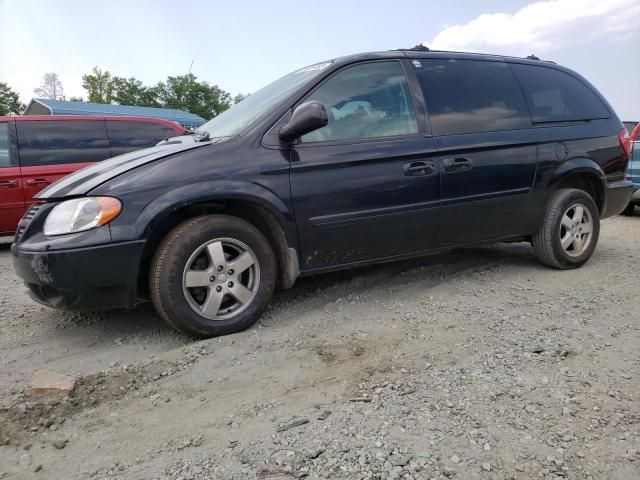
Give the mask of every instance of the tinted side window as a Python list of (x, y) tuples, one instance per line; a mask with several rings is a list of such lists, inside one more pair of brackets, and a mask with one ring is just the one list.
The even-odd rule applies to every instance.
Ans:
[(134, 121), (126, 121), (106, 121), (111, 145), (112, 155), (114, 156), (141, 149), (153, 146), (163, 139), (177, 135), (177, 133), (165, 126), (157, 123)]
[(630, 135), (631, 135), (637, 124), (636, 122), (623, 122), (623, 123), (629, 134)]
[(110, 152), (104, 120), (70, 121), (63, 120), (61, 121), (21, 121), (16, 123), (21, 166), (46, 165), (68, 163), (93, 162), (109, 158)]
[(10, 144), (9, 141), (9, 123), (0, 123), (0, 167), (6, 167), (11, 166)]
[(531, 110), (533, 123), (589, 120), (609, 117), (609, 113), (607, 108), (591, 89), (576, 78), (564, 72), (551, 68), (531, 65), (513, 64), (512, 67), (524, 89)]
[(433, 135), (445, 135), (519, 129), (529, 127), (531, 123), (525, 101), (520, 88), (509, 66), (503, 62), (464, 60), (433, 60), (421, 59), (412, 61), (424, 93)]
[(410, 92), (401, 65), (395, 61), (362, 64), (347, 68), (330, 78), (304, 101), (318, 101), (326, 107), (329, 118), (328, 125), (301, 138), (304, 143), (311, 142), (361, 139), (412, 134), (418, 133), (416, 117)]

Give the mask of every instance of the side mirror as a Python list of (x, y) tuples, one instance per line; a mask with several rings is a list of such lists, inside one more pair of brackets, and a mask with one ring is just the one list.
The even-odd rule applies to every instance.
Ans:
[(288, 123), (279, 128), (278, 135), (283, 142), (292, 142), (299, 137), (323, 127), (328, 124), (328, 117), (326, 109), (320, 102), (314, 101), (310, 101), (300, 105), (294, 110), (291, 118)]

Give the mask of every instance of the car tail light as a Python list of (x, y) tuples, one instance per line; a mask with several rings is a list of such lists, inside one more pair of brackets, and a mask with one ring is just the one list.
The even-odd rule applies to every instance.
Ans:
[(628, 161), (630, 157), (631, 150), (631, 146), (630, 137), (628, 132), (626, 128), (624, 128), (618, 132), (618, 137), (621, 149), (622, 149), (622, 157), (623, 161)]

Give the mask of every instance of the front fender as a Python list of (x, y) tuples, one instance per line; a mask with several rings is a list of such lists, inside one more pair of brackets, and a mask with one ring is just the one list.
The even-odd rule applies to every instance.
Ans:
[(126, 227), (127, 231), (119, 232), (118, 228), (112, 228), (113, 241), (118, 241), (121, 234), (123, 238), (146, 238), (148, 232), (174, 212), (194, 203), (212, 202), (218, 200), (242, 200), (251, 202), (264, 208), (275, 216), (282, 227), (290, 245), (297, 245), (297, 237), (294, 220), (291, 212), (284, 201), (268, 188), (251, 182), (226, 180), (220, 180), (206, 181), (184, 185), (174, 188), (155, 198), (144, 207), (138, 215), (134, 224)]

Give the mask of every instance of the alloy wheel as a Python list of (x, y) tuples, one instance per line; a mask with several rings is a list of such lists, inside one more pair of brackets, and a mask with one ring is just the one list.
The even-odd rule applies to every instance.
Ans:
[(229, 319), (246, 309), (251, 303), (257, 292), (260, 279), (260, 269), (258, 259), (252, 250), (245, 244), (237, 239), (227, 238), (218, 238), (207, 242), (197, 248), (189, 258), (185, 266), (182, 281), (184, 295), (190, 307), (198, 314), (208, 319), (216, 321)]
[(572, 257), (578, 257), (584, 253), (590, 246), (593, 235), (593, 220), (588, 208), (579, 202), (570, 206), (565, 212), (562, 218), (560, 228), (560, 242), (563, 249), (566, 254)]

